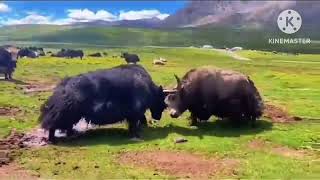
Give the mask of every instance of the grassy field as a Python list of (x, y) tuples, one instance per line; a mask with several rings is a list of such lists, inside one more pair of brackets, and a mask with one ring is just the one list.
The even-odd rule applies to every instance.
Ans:
[[(191, 46), (201, 46), (209, 44), (217, 48), (241, 46), (247, 49), (273, 50), (285, 52), (292, 52), (315, 53), (319, 52), (320, 46), (316, 41), (320, 39), (319, 33), (308, 29), (304, 31), (300, 31), (293, 36), (285, 35), (276, 29), (261, 29), (249, 28), (209, 27), (195, 28), (161, 29), (128, 28), (122, 27), (81, 27), (46, 25), (21, 25), (15, 26), (0, 27), (0, 44), (10, 42), (9, 44), (15, 43), (19, 44), (29, 42), (47, 45), (47, 43), (61, 43), (84, 44), (90, 44), (110, 46), (182, 46), (186, 47)], [(268, 41), (269, 38), (280, 38), (296, 38), (300, 37), (312, 39), (312, 44), (305, 44), (291, 45), (287, 44), (283, 45), (269, 44)]]
[[(207, 158), (225, 158), (237, 160), (238, 166), (230, 173), (218, 173), (211, 178), (262, 178), (301, 179), (320, 178), (319, 150), (320, 128), (320, 55), (300, 55), (276, 54), (258, 51), (242, 51), (237, 54), (251, 59), (251, 61), (239, 61), (221, 52), (191, 48), (131, 48), (127, 51), (139, 54), (141, 58), (141, 63), (150, 73), (156, 83), (166, 86), (175, 86), (174, 74), (181, 76), (187, 71), (192, 68), (204, 65), (209, 65), (236, 70), (249, 75), (254, 81), (265, 101), (286, 109), (293, 116), (303, 117), (302, 121), (284, 124), (271, 123), (268, 119), (262, 118), (256, 128), (244, 127), (237, 129), (214, 120), (201, 124), (198, 128), (188, 127), (187, 112), (179, 119), (171, 119), (166, 112), (159, 123), (145, 128), (143, 134), (144, 142), (133, 142), (128, 139), (125, 124), (102, 128), (91, 131), (72, 141), (59, 143), (56, 147), (52, 145), (45, 147), (24, 151), (14, 160), (20, 165), (43, 178), (72, 179), (140, 178), (173, 178), (179, 176), (150, 168), (118, 163), (120, 153), (129, 152), (156, 151), (183, 152), (197, 154)], [(34, 60), (26, 59), (20, 60), (14, 76), (18, 81), (16, 83), (0, 81), (0, 107), (17, 107), (22, 110), (19, 114), (10, 117), (0, 116), (0, 137), (6, 137), (13, 128), (23, 132), (29, 131), (38, 125), (37, 120), (39, 113), (39, 107), (51, 93), (24, 94), (21, 88), (24, 83), (54, 84), (64, 77), (103, 68), (109, 68), (125, 62), (119, 58), (112, 58), (112, 54), (117, 55), (125, 49), (105, 49), (110, 55), (105, 58), (86, 58), (82, 61), (45, 57)], [(164, 56), (169, 62), (164, 66), (152, 66), (152, 59)], [(187, 143), (175, 145), (174, 140), (180, 137), (188, 139)], [(250, 145), (254, 141), (267, 143), (267, 145), (256, 148)], [(278, 153), (273, 147), (287, 149), (287, 153)], [(85, 53), (97, 51), (89, 48)], [(299, 152), (305, 152), (300, 156), (295, 156)]]

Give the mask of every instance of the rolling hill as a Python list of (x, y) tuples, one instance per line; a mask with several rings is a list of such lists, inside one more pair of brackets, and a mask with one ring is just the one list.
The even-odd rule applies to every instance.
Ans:
[[(66, 43), (73, 44), (85, 44), (111, 46), (182, 46), (186, 47), (191, 46), (201, 46), (206, 44), (210, 44), (217, 48), (240, 46), (250, 49), (258, 49), (284, 51), (309, 53), (314, 52), (319, 52), (320, 46), (319, 44), (292, 46), (286, 45), (272, 45), (268, 44), (268, 37), (276, 37), (280, 35), (278, 31), (267, 31), (254, 28), (247, 28), (213, 27), (191, 28), (152, 29), (151, 29), (116, 27), (81, 27), (81, 28), (69, 26), (28, 25), (30, 26), (2, 27), (0, 30), (1, 44), (6, 44), (14, 42), (33, 42), (39, 44), (43, 43), (48, 44)], [(312, 39), (320, 39), (320, 37), (316, 34), (308, 35), (308, 37), (312, 37)], [(297, 36), (305, 37), (305, 33), (301, 32), (296, 35)]]

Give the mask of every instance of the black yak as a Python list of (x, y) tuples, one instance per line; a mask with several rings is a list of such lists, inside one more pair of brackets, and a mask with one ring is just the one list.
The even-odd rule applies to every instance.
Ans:
[(51, 56), (54, 57), (66, 57), (66, 50), (64, 49), (62, 49), (56, 53), (51, 53)]
[(31, 58), (36, 58), (40, 55), (38, 53), (34, 51), (29, 49), (30, 48), (25, 48), (21, 49), (18, 53), (18, 58), (28, 57)]
[(142, 66), (130, 64), (132, 65), (123, 65), (109, 69), (96, 71), (78, 75), (74, 77), (64, 79), (55, 89), (52, 96), (42, 105), (39, 119), (42, 123), (42, 128), (49, 130), (49, 141), (55, 142), (54, 133), (57, 128), (66, 132), (71, 135), (73, 126), (82, 118), (91, 123), (99, 125), (110, 124), (126, 120), (129, 125), (129, 133), (131, 137), (140, 138), (139, 131), (141, 124), (145, 123), (145, 112), (149, 108), (153, 119), (160, 120), (163, 110), (167, 107), (164, 101), (165, 95), (161, 86), (156, 86), (148, 73)]
[(64, 49), (62, 49), (55, 54), (50, 55), (53, 57), (61, 57), (72, 58), (79, 57), (82, 61), (82, 59), (84, 55), (83, 51), (81, 50)]
[(90, 57), (102, 57), (102, 54), (99, 52), (91, 54), (87, 55)]
[(14, 71), (16, 67), (16, 54), (13, 54), (14, 52), (11, 53), (7, 50), (3, 48), (0, 48), (0, 73), (3, 73), (5, 75), (5, 79), (9, 80), (12, 79), (12, 74)]
[(191, 125), (196, 125), (199, 120), (208, 120), (213, 115), (223, 119), (230, 119), (233, 123), (238, 124), (243, 121), (251, 123), (253, 125), (257, 118), (258, 118), (262, 115), (263, 107), (263, 102), (259, 93), (254, 84), (250, 78), (240, 73), (227, 70), (220, 70), (208, 67), (203, 67), (201, 68), (193, 69), (186, 73), (181, 81), (176, 75), (177, 83), (177, 89), (172, 91), (166, 98), (166, 102), (170, 110), (170, 115), (174, 118), (179, 117), (184, 111), (189, 110), (191, 113)]
[(134, 54), (130, 54), (126, 52), (124, 53), (122, 53), (121, 58), (124, 58), (125, 60), (128, 64), (131, 63), (135, 64), (141, 60), (139, 59), (138, 55)]
[(68, 58), (72, 58), (79, 57), (82, 61), (84, 54), (82, 50), (76, 50), (68, 49), (66, 52), (66, 56), (64, 56)]
[(28, 47), (28, 49), (36, 53), (40, 56), (45, 56), (45, 53), (43, 48), (42, 47), (38, 48), (40, 47), (34, 47), (30, 46), (32, 47)]

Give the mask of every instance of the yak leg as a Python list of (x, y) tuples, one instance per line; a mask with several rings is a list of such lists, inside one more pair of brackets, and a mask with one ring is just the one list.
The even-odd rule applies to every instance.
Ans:
[(140, 120), (136, 118), (131, 118), (131, 117), (126, 120), (128, 120), (129, 130), (129, 136), (132, 138), (138, 138), (139, 140), (140, 136)]
[(190, 122), (190, 126), (197, 126), (198, 124), (198, 119), (194, 113), (191, 113), (190, 118), (189, 116)]
[(56, 129), (52, 129), (54, 128), (50, 129), (49, 130), (49, 134), (48, 141), (53, 144), (55, 144), (56, 143), (55, 132)]
[(249, 124), (252, 128), (256, 127), (256, 117), (252, 116), (249, 116)]
[(145, 116), (146, 115), (142, 116), (140, 122), (142, 126), (147, 126), (147, 120)]
[(10, 71), (8, 75), (10, 80), (12, 79), (12, 71), (11, 73)]
[(5, 80), (8, 80), (9, 78), (8, 73), (5, 73)]
[(253, 104), (252, 103), (252, 99), (248, 96), (245, 98), (243, 98), (243, 108), (245, 109), (242, 109), (243, 116), (242, 118), (244, 119), (241, 119), (247, 123), (245, 124), (247, 124), (252, 127), (255, 127), (256, 123), (256, 117), (253, 116), (252, 113), (254, 110)]

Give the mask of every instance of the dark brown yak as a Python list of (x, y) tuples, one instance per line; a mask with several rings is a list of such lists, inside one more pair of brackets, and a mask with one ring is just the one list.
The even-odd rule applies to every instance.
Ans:
[(181, 81), (176, 75), (177, 83), (177, 89), (166, 93), (170, 93), (165, 100), (169, 108), (171, 117), (176, 118), (180, 116), (184, 111), (189, 110), (191, 113), (191, 125), (196, 125), (199, 120), (208, 120), (212, 114), (223, 119), (229, 119), (237, 124), (241, 122), (250, 122), (253, 126), (257, 118), (258, 118), (262, 115), (263, 107), (263, 102), (258, 91), (249, 77), (235, 71), (217, 69), (210, 67), (202, 67), (200, 68), (193, 69), (186, 73)]

